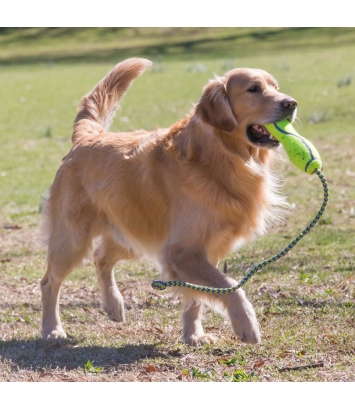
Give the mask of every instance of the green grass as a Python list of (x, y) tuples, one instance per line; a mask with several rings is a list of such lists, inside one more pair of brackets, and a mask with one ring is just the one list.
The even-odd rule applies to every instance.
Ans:
[[(2, 28), (0, 32), (0, 44), (1, 48), (0, 63), (5, 65), (22, 64), (64, 62), (80, 62), (88, 63), (106, 61), (113, 61), (133, 55), (138, 55), (158, 59), (192, 61), (203, 58), (228, 58), (253, 57), (257, 54), (263, 53), (277, 57), (284, 54), (291, 54), (322, 49), (328, 49), (340, 46), (352, 46), (354, 38), (354, 31), (353, 27), (343, 28), (326, 27), (322, 28), (299, 28), (295, 27), (285, 28), (269, 28), (247, 27), (240, 28), (228, 27), (213, 27), (201, 28), (197, 27), (149, 28), (80, 28), (40, 28), (17, 29), (13, 28)], [(287, 67), (287, 62), (281, 62), (282, 66)]]
[[(355, 355), (354, 337), (355, 269), (354, 257), (355, 217), (354, 163), (355, 149), (354, 114), (355, 106), (354, 77), (355, 29), (225, 29), (126, 29), (118, 30), (82, 29), (3, 29), (0, 33), (0, 86), (3, 94), (0, 103), (0, 295), (0, 380), (23, 381), (221, 381), (225, 382), (266, 381), (354, 381), (353, 370)], [(330, 200), (323, 219), (289, 254), (253, 277), (244, 288), (254, 305), (263, 330), (263, 343), (258, 346), (238, 345), (228, 324), (217, 314), (207, 310), (205, 321), (206, 331), (217, 334), (219, 340), (216, 345), (191, 348), (181, 344), (180, 304), (167, 293), (152, 291), (150, 281), (158, 275), (148, 263), (121, 263), (117, 268), (117, 279), (127, 305), (127, 325), (112, 323), (100, 310), (98, 286), (93, 265), (89, 262), (68, 277), (61, 292), (61, 313), (69, 337), (67, 341), (47, 344), (39, 339), (41, 309), (38, 282), (45, 270), (45, 250), (38, 245), (41, 197), (49, 187), (62, 158), (69, 151), (72, 125), (80, 98), (121, 59), (133, 55), (152, 57), (156, 66), (137, 79), (125, 98), (113, 124), (112, 130), (151, 129), (168, 126), (185, 115), (198, 100), (208, 79), (235, 66), (260, 67), (270, 72), (278, 79), (281, 90), (297, 99), (299, 106), (298, 132), (312, 141), (321, 154), (330, 189)], [(295, 237), (315, 215), (322, 201), (322, 188), (316, 176), (306, 175), (288, 163), (278, 166), (285, 177), (284, 191), (293, 207), (286, 223), (227, 258), (229, 276), (239, 278), (257, 263), (277, 253)], [(18, 229), (4, 229), (5, 224)]]

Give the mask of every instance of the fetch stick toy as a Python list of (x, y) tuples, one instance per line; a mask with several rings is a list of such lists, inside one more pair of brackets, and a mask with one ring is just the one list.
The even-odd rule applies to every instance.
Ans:
[(287, 119), (277, 123), (266, 124), (265, 127), (278, 141), (282, 143), (291, 161), (300, 169), (312, 175), (317, 169), (322, 170), (322, 162), (318, 152), (312, 143), (301, 136), (295, 131), (291, 123)]
[(218, 294), (226, 294), (235, 291), (241, 287), (257, 272), (267, 265), (279, 259), (292, 249), (311, 229), (318, 221), (321, 217), (327, 204), (329, 196), (328, 184), (322, 172), (322, 162), (318, 152), (312, 143), (298, 134), (294, 129), (291, 123), (287, 119), (276, 123), (266, 124), (265, 127), (275, 139), (281, 142), (291, 161), (295, 166), (309, 174), (317, 174), (323, 186), (324, 192), (324, 198), (320, 209), (315, 217), (309, 224), (289, 245), (276, 255), (260, 263), (250, 270), (240, 282), (236, 286), (228, 288), (216, 288), (197, 285), (181, 281), (170, 281), (166, 282), (159, 280), (153, 281), (151, 285), (154, 289), (163, 290), (170, 286), (184, 287), (203, 292)]

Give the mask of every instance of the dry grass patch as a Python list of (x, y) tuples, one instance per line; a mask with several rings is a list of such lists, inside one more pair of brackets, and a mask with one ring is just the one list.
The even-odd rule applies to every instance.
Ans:
[[(148, 263), (122, 263), (116, 267), (117, 281), (125, 299), (128, 323), (121, 324), (110, 321), (100, 308), (98, 284), (92, 263), (88, 261), (64, 282), (61, 293), (61, 314), (68, 336), (67, 340), (44, 342), (40, 339), (41, 306), (40, 301), (39, 280), (45, 269), (45, 252), (38, 246), (39, 232), (39, 217), (32, 216), (17, 229), (0, 228), (2, 242), (0, 284), (1, 304), (0, 381), (147, 381), (203, 382), (286, 381), (354, 381), (353, 370), (355, 358), (354, 276), (345, 277), (339, 271), (339, 261), (334, 265), (325, 261), (323, 267), (327, 280), (317, 278), (301, 272), (309, 270), (309, 255), (295, 252), (279, 261), (276, 270), (288, 272), (277, 276), (270, 269), (252, 279), (245, 289), (254, 304), (263, 331), (263, 341), (258, 347), (239, 344), (225, 319), (208, 309), (205, 315), (205, 330), (218, 336), (218, 344), (195, 347), (188, 347), (181, 343), (181, 303), (166, 291), (159, 292), (152, 289), (149, 282), (158, 275)], [(238, 259), (228, 259), (229, 275), (236, 277), (250, 265), (250, 261), (259, 259), (261, 250), (254, 247), (244, 249)], [(343, 265), (351, 263), (350, 254), (346, 260), (344, 250)]]

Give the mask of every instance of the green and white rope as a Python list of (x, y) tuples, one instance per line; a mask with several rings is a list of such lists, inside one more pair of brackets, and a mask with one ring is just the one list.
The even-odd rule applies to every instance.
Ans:
[(320, 209), (315, 217), (305, 229), (286, 247), (280, 252), (274, 256), (260, 263), (250, 270), (240, 282), (236, 286), (228, 288), (216, 288), (197, 285), (181, 281), (170, 281), (166, 282), (159, 280), (153, 281), (151, 285), (155, 290), (163, 290), (170, 286), (179, 287), (183, 287), (198, 291), (216, 294), (227, 294), (235, 291), (241, 287), (257, 272), (266, 266), (278, 260), (287, 253), (309, 232), (322, 216), (328, 202), (329, 196), (328, 184), (324, 175), (318, 168), (314, 171), (320, 179), (324, 190), (324, 198)]

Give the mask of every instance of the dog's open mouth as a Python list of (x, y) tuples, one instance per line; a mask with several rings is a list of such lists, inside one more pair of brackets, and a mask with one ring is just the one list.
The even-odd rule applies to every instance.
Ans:
[(278, 140), (273, 137), (266, 129), (263, 125), (252, 125), (247, 127), (247, 135), (250, 141), (254, 144), (264, 148), (270, 148), (278, 146), (280, 144)]

